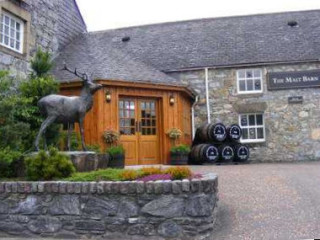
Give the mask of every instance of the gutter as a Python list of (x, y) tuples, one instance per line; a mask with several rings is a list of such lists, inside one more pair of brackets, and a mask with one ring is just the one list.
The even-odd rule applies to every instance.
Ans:
[(214, 68), (219, 68), (223, 69), (234, 68), (255, 67), (259, 67), (276, 65), (291, 64), (311, 63), (316, 63), (320, 62), (320, 58), (318, 59), (308, 59), (304, 60), (288, 61), (278, 61), (266, 62), (246, 63), (237, 64), (221, 65), (200, 66), (196, 67), (184, 68), (177, 69), (173, 69), (161, 70), (166, 73), (179, 72), (189, 71), (202, 70), (205, 68), (203, 67)]
[(205, 68), (205, 84), (206, 96), (206, 100), (207, 116), (207, 123), (211, 123), (210, 107), (209, 98), (209, 91), (208, 76), (208, 68)]

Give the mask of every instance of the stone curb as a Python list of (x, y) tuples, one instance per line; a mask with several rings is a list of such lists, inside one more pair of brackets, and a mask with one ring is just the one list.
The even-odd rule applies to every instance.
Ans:
[(112, 194), (122, 194), (126, 195), (139, 193), (156, 194), (178, 194), (191, 192), (192, 193), (204, 192), (208, 193), (217, 191), (218, 181), (217, 175), (213, 174), (204, 174), (202, 178), (189, 180), (188, 179), (182, 180), (162, 180), (146, 182), (136, 181), (117, 181), (113, 182), (109, 181), (91, 182), (73, 182), (59, 181), (37, 182), (28, 182), (24, 181), (12, 182), (0, 182), (0, 193), (49, 193), (72, 194), (105, 194), (103, 195)]

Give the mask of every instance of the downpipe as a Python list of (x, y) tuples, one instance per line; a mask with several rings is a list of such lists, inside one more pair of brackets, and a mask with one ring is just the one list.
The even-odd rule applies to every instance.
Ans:
[(207, 122), (210, 123), (211, 123), (210, 105), (209, 100), (209, 88), (208, 77), (209, 79), (208, 74), (208, 68), (205, 68), (205, 84), (206, 96), (206, 100), (207, 116)]

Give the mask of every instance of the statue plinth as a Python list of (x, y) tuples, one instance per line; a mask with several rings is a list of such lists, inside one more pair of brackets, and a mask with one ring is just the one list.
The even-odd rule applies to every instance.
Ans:
[(72, 151), (68, 152), (61, 152), (64, 154), (69, 156), (72, 162), (75, 167), (77, 172), (83, 172), (94, 171), (100, 169), (104, 169), (108, 167), (108, 165), (110, 158), (109, 154), (101, 154), (93, 152), (87, 151), (89, 152), (79, 151)]
[[(106, 153), (98, 153), (91, 151), (86, 151), (88, 152), (82, 151), (65, 151), (61, 152), (58, 153), (60, 153), (69, 156), (77, 172), (85, 172), (94, 171), (100, 169), (105, 169), (107, 168), (110, 161), (110, 155)], [(33, 152), (28, 155), (31, 156), (38, 154), (38, 152)]]

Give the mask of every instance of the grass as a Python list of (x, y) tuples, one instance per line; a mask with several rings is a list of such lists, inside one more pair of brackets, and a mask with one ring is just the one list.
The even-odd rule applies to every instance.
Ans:
[(69, 181), (94, 181), (122, 181), (121, 175), (120, 174), (125, 170), (119, 169), (115, 169), (109, 168), (111, 169), (106, 169), (89, 172), (79, 172), (75, 173), (70, 177), (64, 179), (62, 180)]

